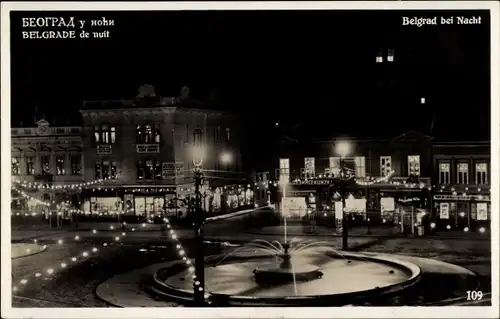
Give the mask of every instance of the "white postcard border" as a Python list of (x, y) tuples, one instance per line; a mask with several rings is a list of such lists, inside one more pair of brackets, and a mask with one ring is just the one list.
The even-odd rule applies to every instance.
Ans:
[[(3, 177), (1, 185), (1, 228), (1, 245), (2, 275), (1, 295), (2, 317), (9, 318), (190, 318), (265, 318), (269, 317), (296, 318), (474, 318), (496, 317), (499, 312), (499, 214), (500, 210), (499, 199), (500, 184), (499, 169), (500, 108), (499, 93), (500, 86), (499, 77), (499, 39), (500, 35), (499, 22), (499, 3), (492, 1), (410, 1), (314, 2), (309, 2), (1, 2), (1, 10), (1, 103), (1, 172)], [(314, 10), (382, 10), (470, 10), (491, 9), (491, 182), (491, 214), (492, 292), (492, 307), (361, 307), (319, 308), (207, 308), (203, 309), (189, 308), (78, 308), (78, 312), (73, 308), (34, 308), (30, 309), (12, 308), (11, 303), (10, 212), (11, 187), (10, 156), (11, 149), (10, 130), (10, 25), (9, 12), (13, 10), (98, 11), (132, 10), (137, 11), (186, 10)]]

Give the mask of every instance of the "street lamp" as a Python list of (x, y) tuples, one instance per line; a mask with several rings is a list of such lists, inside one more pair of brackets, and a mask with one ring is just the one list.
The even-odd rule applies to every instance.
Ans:
[(335, 146), (335, 150), (336, 154), (340, 156), (340, 173), (341, 187), (342, 209), (342, 248), (344, 251), (348, 251), (348, 230), (347, 223), (348, 223), (346, 215), (346, 202), (345, 197), (346, 189), (347, 177), (345, 173), (345, 159), (351, 152), (351, 144), (347, 141), (338, 141)]
[(193, 133), (193, 159), (194, 171), (195, 193), (195, 214), (193, 222), (195, 241), (195, 274), (193, 286), (194, 290), (194, 302), (196, 306), (200, 307), (204, 306), (205, 302), (204, 298), (205, 294), (204, 287), (205, 280), (204, 279), (204, 263), (203, 230), (203, 226), (205, 222), (205, 218), (204, 213), (201, 208), (201, 194), (200, 190), (203, 178), (203, 176), (201, 168), (203, 163), (204, 151), (202, 144), (202, 129), (196, 128)]
[(226, 170), (229, 170), (229, 165), (232, 161), (232, 154), (229, 152), (223, 152), (220, 157), (221, 162), (226, 165)]

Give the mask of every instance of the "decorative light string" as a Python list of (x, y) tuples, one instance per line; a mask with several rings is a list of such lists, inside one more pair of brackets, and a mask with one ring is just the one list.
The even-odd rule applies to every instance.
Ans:
[[(66, 260), (64, 260), (57, 265), (48, 268), (44, 271), (40, 271), (25, 277), (18, 281), (18, 285), (13, 283), (12, 290), (14, 293), (19, 291), (30, 282), (30, 278), (39, 280), (45, 276), (45, 278), (53, 276), (59, 271), (66, 269), (72, 265), (76, 264), (78, 261), (85, 260), (94, 256), (100, 251), (97, 245), (93, 245), (91, 249), (86, 249)], [(114, 234), (110, 241), (105, 242), (101, 245), (104, 247), (110, 247), (115, 243), (119, 242), (127, 235), (127, 231), (123, 231), (118, 235)], [(74, 237), (74, 242), (81, 242), (82, 238), (78, 233)], [(64, 245), (64, 240), (60, 238), (57, 241), (57, 245)], [(115, 230), (115, 226), (111, 225), (108, 227), (111, 231)], [(94, 229), (90, 231), (93, 234), (97, 234), (98, 230)], [(147, 227), (147, 223), (142, 223), (140, 227)], [(30, 254), (31, 249), (27, 247), (26, 253)], [(38, 244), (38, 240), (34, 238), (33, 243)], [(47, 245), (42, 245), (43, 249), (47, 248)], [(130, 230), (135, 233), (135, 227)]]
[(92, 181), (72, 184), (55, 184), (35, 182), (29, 182), (17, 180), (13, 180), (12, 182), (24, 188), (33, 189), (82, 189), (94, 185), (102, 183), (110, 178), (106, 178), (102, 179), (97, 179)]

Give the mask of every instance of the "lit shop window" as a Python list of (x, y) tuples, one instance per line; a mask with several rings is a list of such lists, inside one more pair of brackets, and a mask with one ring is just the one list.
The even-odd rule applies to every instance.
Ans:
[(20, 174), (20, 157), (12, 157), (12, 175), (15, 176), (19, 176)]
[(409, 175), (414, 176), (420, 176), (420, 156), (418, 155), (412, 155), (408, 156), (408, 169)]
[(487, 184), (488, 184), (488, 164), (486, 163), (477, 163), (475, 164), (476, 172), (476, 184), (482, 184), (480, 185)]
[(468, 168), (469, 168), (467, 163), (458, 163), (457, 166), (457, 184), (468, 184), (469, 182), (469, 175)]
[(450, 164), (448, 163), (440, 163), (439, 166), (439, 184), (449, 184), (450, 182)]
[(380, 159), (380, 168), (381, 176), (386, 176), (390, 174), (392, 170), (392, 165), (391, 156), (381, 156)]
[(56, 156), (56, 174), (59, 175), (65, 175), (65, 161), (64, 156)]

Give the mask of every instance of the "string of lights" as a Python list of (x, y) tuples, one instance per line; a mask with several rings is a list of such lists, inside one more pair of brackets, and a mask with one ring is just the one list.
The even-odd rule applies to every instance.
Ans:
[[(55, 275), (59, 271), (66, 269), (72, 265), (75, 265), (77, 262), (85, 260), (95, 255), (100, 251), (97, 245), (92, 245), (92, 249), (86, 249), (66, 260), (60, 262), (56, 265), (49, 267), (44, 271), (41, 270), (30, 275), (26, 276), (18, 281), (18, 285), (13, 283), (12, 290), (14, 293), (19, 291), (30, 282), (30, 279), (40, 280), (44, 278), (48, 278)], [(122, 237), (126, 236), (127, 232), (123, 231), (120, 235), (113, 235), (109, 242), (107, 241), (102, 244), (103, 247), (109, 247), (113, 245), (113, 243), (121, 241)], [(78, 233), (74, 237), (74, 242), (81, 242), (82, 238)], [(61, 238), (57, 240), (57, 245), (62, 245), (66, 242)], [(97, 234), (98, 230), (94, 229), (90, 231), (93, 234)], [(114, 231), (114, 226), (110, 224), (109, 229)], [(33, 238), (33, 243), (37, 244), (38, 240)], [(26, 248), (26, 253), (30, 253), (30, 248)], [(146, 227), (148, 225), (143, 222), (142, 227)], [(47, 245), (43, 245), (43, 249), (47, 248)], [(135, 232), (135, 227), (130, 230)]]
[[(92, 248), (83, 250), (78, 254), (74, 255), (68, 259), (60, 262), (56, 265), (49, 267), (43, 271), (41, 270), (30, 275), (26, 276), (19, 280), (17, 284), (13, 283), (12, 290), (15, 294), (20, 291), (33, 280), (40, 280), (54, 276), (59, 271), (65, 270), (72, 265), (76, 265), (80, 261), (85, 260), (97, 255), (100, 251), (97, 245), (92, 245)], [(168, 235), (174, 243), (179, 258), (183, 260), (189, 272), (189, 275), (193, 274), (195, 270), (191, 261), (187, 256), (185, 251), (176, 232), (172, 227), (168, 218), (163, 219), (166, 224)], [(118, 243), (127, 235), (128, 231), (122, 231), (119, 235), (113, 234), (110, 239), (102, 244), (103, 247), (111, 247), (114, 243)], [(84, 239), (78, 233), (74, 237), (74, 242), (80, 242)], [(57, 239), (57, 245), (62, 245), (66, 242), (62, 239)], [(114, 231), (115, 229), (114, 225), (110, 225), (109, 230)], [(90, 232), (94, 235), (99, 232), (95, 229)], [(147, 227), (147, 223), (142, 223), (141, 227)], [(38, 240), (34, 238), (33, 243), (38, 244)], [(31, 249), (27, 248), (25, 253), (30, 253)], [(131, 228), (130, 231), (135, 232), (136, 228)], [(43, 245), (42, 248), (46, 249), (48, 245)], [(192, 275), (193, 280), (196, 280), (196, 276)]]
[(93, 185), (100, 184), (109, 179), (108, 177), (103, 179), (98, 179), (91, 181), (79, 183), (71, 184), (56, 184), (36, 182), (29, 182), (17, 180), (13, 180), (12, 183), (16, 184), (24, 188), (33, 189), (82, 189)]

